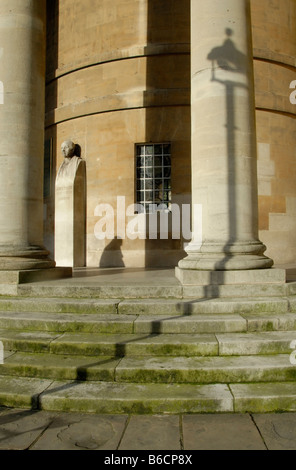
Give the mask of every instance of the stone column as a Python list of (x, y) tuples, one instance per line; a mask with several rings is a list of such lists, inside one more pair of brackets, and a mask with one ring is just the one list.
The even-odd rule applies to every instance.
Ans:
[(54, 263), (47, 258), (48, 253), (43, 247), (43, 170), (44, 148), (44, 104), (45, 82), (45, 36), (46, 0), (0, 0), (0, 80), (3, 85), (3, 98), (0, 104), (0, 270), (22, 270), (53, 267)]
[(187, 249), (188, 256), (180, 261), (177, 276), (183, 281), (187, 270), (227, 271), (232, 270), (249, 270), (269, 268), (274, 262), (263, 255), (266, 248), (258, 239), (257, 174), (255, 115), (252, 44), (251, 33), (250, 0), (191, 0), (191, 80), (192, 94), (191, 98), (192, 118), (192, 206), (200, 205), (203, 217), (195, 222), (202, 234), (202, 240), (196, 240), (193, 233), (193, 240)]

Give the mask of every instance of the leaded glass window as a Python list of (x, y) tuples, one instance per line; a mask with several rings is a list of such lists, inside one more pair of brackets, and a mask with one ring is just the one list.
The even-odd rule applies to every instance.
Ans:
[(137, 203), (143, 206), (145, 213), (155, 212), (157, 210), (171, 210), (171, 145), (168, 143), (162, 143), (160, 144), (136, 144), (136, 179), (137, 177), (136, 197)]

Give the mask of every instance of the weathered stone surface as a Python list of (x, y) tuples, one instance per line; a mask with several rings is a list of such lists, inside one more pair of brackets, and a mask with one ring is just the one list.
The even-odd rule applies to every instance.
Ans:
[(272, 414), (273, 413), (264, 415), (254, 414), (253, 417), (254, 421), (260, 430), (260, 432), (269, 450), (296, 450), (296, 413)]
[(241, 334), (217, 334), (217, 338), (219, 345), (219, 355), (235, 355), (278, 354), (286, 353), (287, 354), (291, 354), (291, 349), (290, 345), (292, 341), (296, 339), (296, 332), (291, 331), (287, 332), (278, 331), (274, 332), (261, 332)]
[[(72, 269), (64, 267), (64, 268), (58, 267), (49, 269), (27, 270), (17, 271), (19, 270), (7, 271), (0, 270), (0, 283), (4, 292), (5, 285), (17, 285), (24, 284), (32, 282), (39, 282), (60, 279), (64, 279), (72, 277)], [(9, 294), (8, 289), (6, 294), (10, 295)]]
[(65, 413), (67, 414), (56, 414), (50, 425), (31, 448), (31, 450), (115, 450), (117, 449), (127, 421), (127, 416), (109, 416), (77, 414)]
[(34, 332), (26, 331), (4, 330), (0, 330), (0, 339), (3, 343), (5, 350), (16, 350), (34, 352), (41, 352), (49, 349), (50, 343), (60, 335), (57, 334), (39, 331)]
[(28, 297), (24, 298), (20, 297), (2, 297), (0, 300), (0, 311), (10, 311), (15, 312), (19, 311), (26, 312), (36, 312), (40, 313), (44, 312), (49, 313), (94, 313), (117, 314), (117, 306), (120, 300), (108, 299), (75, 299), (64, 297), (60, 297), (57, 291), (54, 298), (43, 298), (42, 295), (38, 297)]
[(47, 427), (54, 421), (55, 415), (54, 413), (46, 412), (42, 412), (31, 410), (8, 410), (0, 412), (0, 449), (7, 450), (28, 450), (42, 434)]
[(233, 394), (234, 398), (235, 411), (244, 413), (245, 412), (260, 413), (289, 411), (296, 411), (296, 401), (295, 382), (287, 383), (281, 382), (283, 383), (235, 384), (231, 384), (230, 389)]
[[(284, 285), (286, 280), (286, 271), (283, 269), (270, 268), (272, 269), (255, 269), (220, 271), (208, 271), (198, 270), (182, 269), (176, 268), (176, 273), (177, 277), (183, 285), (199, 285), (204, 286), (206, 294), (206, 288), (212, 286), (216, 286), (218, 287), (228, 285), (237, 286), (243, 290), (243, 285), (249, 285), (249, 288), (253, 283), (255, 287), (259, 285), (262, 287), (270, 285), (270, 286), (279, 284), (280, 285)], [(238, 288), (235, 292), (239, 292)]]
[(42, 409), (47, 410), (73, 411), (80, 412), (118, 414), (130, 413), (135, 414), (164, 413), (173, 413), (226, 412), (233, 411), (232, 395), (226, 385), (203, 385), (199, 386), (188, 384), (124, 384), (100, 383), (54, 382), (40, 398), (40, 405)]
[(188, 315), (180, 316), (162, 316), (156, 317), (143, 315), (137, 318), (134, 323), (134, 329), (135, 333), (148, 333), (152, 334), (165, 333), (189, 333), (193, 334), (198, 333), (209, 333), (242, 331), (246, 331), (247, 327), (247, 321), (239, 315), (231, 315), (223, 314), (219, 315), (210, 314), (208, 315), (192, 316)]
[(50, 345), (50, 352), (57, 354), (68, 354), (107, 355), (122, 356), (141, 355), (145, 356), (150, 355), (179, 355), (183, 356), (210, 355), (216, 355), (218, 352), (218, 344), (214, 335), (196, 335), (184, 334), (172, 335), (141, 334), (125, 335), (121, 334), (114, 335), (110, 334), (106, 335), (92, 334), (65, 334), (52, 341)]
[(288, 355), (278, 355), (276, 356), (259, 356), (200, 357), (191, 358), (179, 357), (156, 357), (142, 358), (138, 357), (124, 358), (116, 368), (116, 380), (123, 382), (134, 382), (145, 383), (149, 382), (182, 383), (221, 383), (244, 382), (263, 382), (274, 381), (295, 380), (296, 376), (296, 368), (290, 363)]
[(48, 379), (63, 380), (79, 380), (83, 381), (87, 380), (110, 381), (114, 381), (114, 372), (119, 360), (112, 357), (99, 356), (101, 357), (78, 356), (62, 355), (42, 354), (16, 353), (7, 358), (2, 366), (0, 364), (0, 373), (3, 375), (16, 375), (20, 377), (39, 377)]
[(183, 416), (183, 426), (184, 450), (266, 450), (264, 443), (250, 416), (238, 414), (228, 414), (226, 415), (199, 415), (191, 416), (187, 415)]
[(30, 312), (22, 313), (5, 312), (0, 314), (0, 328), (9, 328), (25, 330), (33, 330), (59, 332), (78, 332), (115, 333), (133, 333), (133, 323), (136, 318), (135, 316), (127, 316), (96, 314), (79, 314), (81, 315), (67, 313), (63, 314)]
[(131, 450), (181, 450), (179, 416), (132, 416), (130, 420), (126, 431), (120, 444), (119, 451)]
[(52, 382), (51, 380), (47, 380), (30, 378), (8, 377), (0, 376), (0, 406), (22, 408), (37, 409), (39, 405), (39, 400), (40, 394), (50, 386)]

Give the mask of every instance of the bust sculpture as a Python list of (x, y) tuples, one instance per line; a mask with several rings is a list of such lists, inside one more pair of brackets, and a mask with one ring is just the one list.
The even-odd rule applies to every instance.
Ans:
[(75, 154), (76, 146), (71, 140), (66, 140), (68, 141), (63, 142), (61, 146), (62, 155), (64, 156), (64, 160), (62, 164), (59, 169), (57, 176), (57, 185), (60, 180), (63, 180), (63, 184), (68, 181), (72, 183), (78, 170), (79, 164), (83, 161), (80, 157)]

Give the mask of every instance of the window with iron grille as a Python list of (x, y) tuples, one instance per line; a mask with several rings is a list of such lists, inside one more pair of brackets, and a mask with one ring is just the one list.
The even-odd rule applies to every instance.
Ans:
[(137, 181), (136, 202), (142, 206), (145, 213), (149, 213), (162, 210), (171, 210), (171, 145), (168, 143), (162, 143), (158, 144), (136, 144), (136, 173)]

